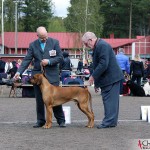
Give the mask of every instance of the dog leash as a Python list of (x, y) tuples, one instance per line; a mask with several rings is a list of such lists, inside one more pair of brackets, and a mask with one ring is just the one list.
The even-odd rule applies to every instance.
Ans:
[(46, 76), (46, 69), (45, 68), (42, 64), (42, 62), (40, 63), (41, 69), (41, 71), (44, 76), (45, 78)]

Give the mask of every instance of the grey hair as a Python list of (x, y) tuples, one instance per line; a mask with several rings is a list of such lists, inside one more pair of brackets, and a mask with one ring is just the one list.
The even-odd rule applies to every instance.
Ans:
[(82, 41), (88, 41), (90, 39), (97, 39), (96, 35), (92, 32), (88, 32), (84, 33), (84, 35), (82, 37)]
[(124, 54), (124, 49), (123, 48), (119, 48), (119, 52), (123, 52)]

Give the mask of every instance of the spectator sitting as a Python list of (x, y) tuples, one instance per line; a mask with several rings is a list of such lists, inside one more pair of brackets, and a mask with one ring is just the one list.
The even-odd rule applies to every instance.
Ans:
[(150, 64), (145, 63), (144, 68), (144, 73), (143, 80), (145, 80), (150, 79)]
[(5, 71), (5, 63), (6, 65), (5, 61), (3, 61), (0, 57), (0, 73), (4, 73)]
[(78, 72), (82, 72), (83, 68), (83, 61), (81, 57), (78, 62), (77, 72), (78, 70)]
[(6, 73), (10, 74), (10, 78), (13, 78), (15, 74), (17, 71), (17, 65), (16, 61), (12, 61), (12, 67), (13, 68), (9, 69), (10, 70)]
[(8, 60), (5, 65), (5, 73), (8, 73), (9, 74), (10, 69), (14, 68), (13, 67), (13, 65), (11, 61), (9, 60)]
[(64, 53), (63, 51), (63, 56), (64, 58), (61, 64), (60, 63), (61, 77), (62, 83), (63, 83), (65, 78), (70, 77), (72, 68), (71, 69), (72, 66), (71, 61), (69, 57), (69, 53), (65, 51)]
[(20, 59), (18, 59), (16, 66), (17, 64), (17, 68), (19, 68), (22, 62), (22, 60)]

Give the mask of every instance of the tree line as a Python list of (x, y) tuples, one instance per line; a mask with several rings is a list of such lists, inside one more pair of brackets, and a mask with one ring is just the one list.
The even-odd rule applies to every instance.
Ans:
[(115, 37), (120, 38), (133, 38), (137, 35), (145, 36), (150, 35), (150, 0), (70, 0), (70, 7), (68, 7), (68, 14), (66, 18), (58, 17), (54, 15), (53, 11), (54, 5), (51, 0), (4, 0), (3, 4), (4, 8), (4, 30), (8, 32), (10, 31), (13, 32), (15, 31), (15, 16), (16, 18), (15, 9), (15, 3), (17, 3), (17, 23), (18, 31), (27, 32), (34, 32), (38, 26), (45, 26), (48, 30), (48, 32), (77, 32), (82, 33), (86, 31), (90, 31), (94, 32), (99, 36), (103, 37), (108, 38), (110, 34), (114, 33)]

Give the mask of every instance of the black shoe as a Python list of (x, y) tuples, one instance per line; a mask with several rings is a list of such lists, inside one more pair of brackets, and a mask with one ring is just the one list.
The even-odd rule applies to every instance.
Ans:
[(100, 129), (109, 128), (113, 128), (117, 126), (118, 125), (112, 125), (106, 126), (102, 125), (98, 125), (97, 128)]
[(45, 125), (45, 123), (37, 123), (32, 127), (35, 128), (39, 128)]
[(67, 127), (66, 126), (65, 122), (63, 122), (59, 124), (59, 127), (63, 128)]

